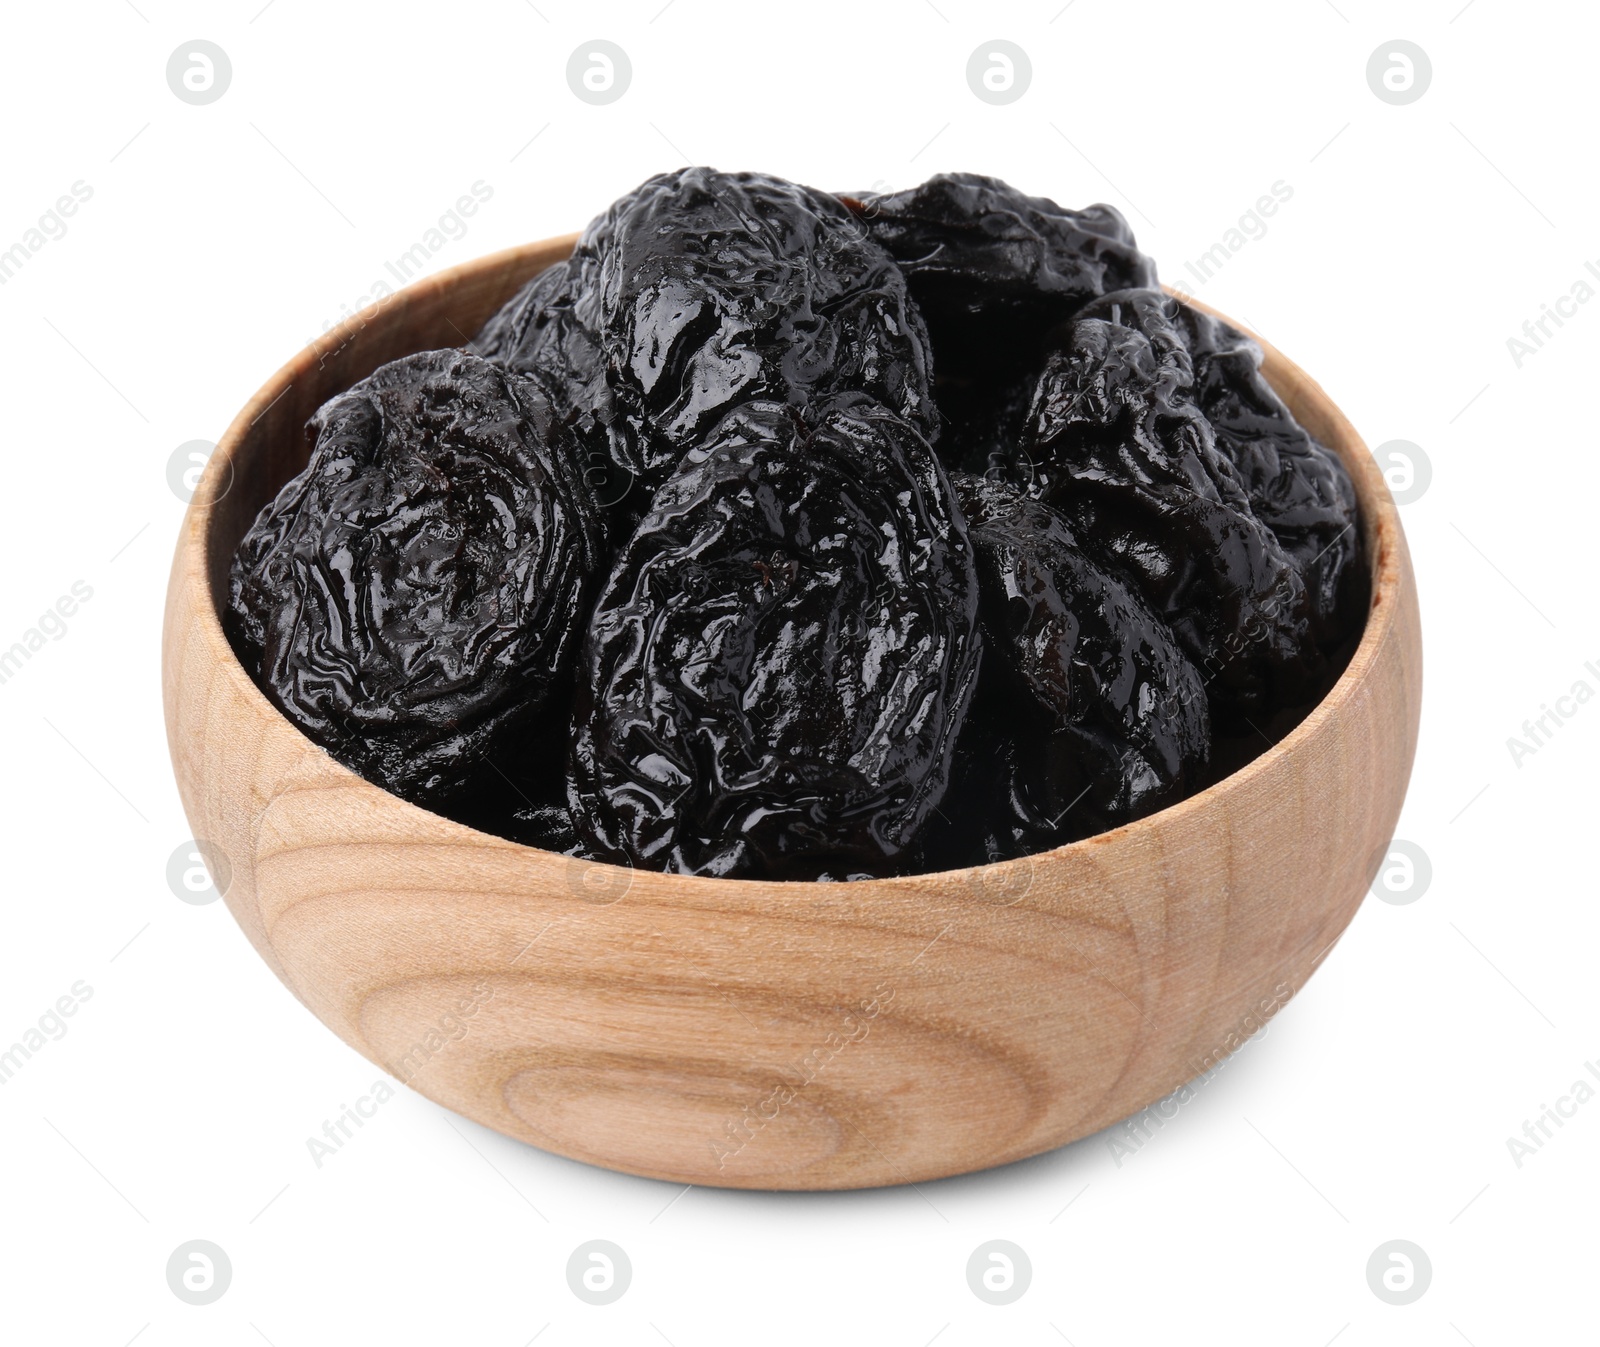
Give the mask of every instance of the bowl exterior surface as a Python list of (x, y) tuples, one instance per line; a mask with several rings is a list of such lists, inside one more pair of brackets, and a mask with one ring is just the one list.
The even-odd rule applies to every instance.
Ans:
[(1302, 987), (1354, 915), (1386, 851), (1410, 775), (1421, 702), (1421, 646), (1416, 587), (1396, 508), (1358, 435), (1316, 384), (1270, 347), (1264, 370), (1303, 424), (1345, 459), (1362, 498), (1373, 577), (1372, 609), (1361, 645), (1334, 691), (1283, 742), (1213, 788), (1143, 821), (1048, 853), (977, 869), (850, 884), (770, 884), (639, 873), (519, 846), (430, 814), (357, 777), (300, 734), (257, 690), (223, 638), (217, 610), (233, 548), (262, 504), (305, 462), (304, 421), (327, 397), (408, 351), (461, 344), (524, 280), (570, 251), (571, 237), (497, 253), (414, 285), (354, 318), (290, 362), (242, 411), (214, 453), (182, 526), (172, 569), (163, 642), (165, 712), (176, 779), (194, 832), (231, 861), (230, 910), (267, 965), (315, 1015), (371, 1061), (443, 1106), (528, 1143), (602, 1166), (689, 1184), (786, 1189), (848, 1188), (916, 1181), (984, 1168), (1058, 1147), (1133, 1114), (1220, 1063)]

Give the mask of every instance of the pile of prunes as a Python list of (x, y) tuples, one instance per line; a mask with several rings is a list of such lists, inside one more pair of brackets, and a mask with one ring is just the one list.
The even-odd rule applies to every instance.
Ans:
[(424, 352), (389, 363), (324, 405), (308, 423), (309, 464), (261, 511), (233, 558), (225, 630), (266, 697), (312, 739), (365, 778), (427, 809), (518, 841), (595, 860), (701, 876), (846, 880), (976, 865), (1058, 846), (1139, 818), (1191, 794), (1270, 746), (1327, 691), (1360, 635), (1369, 591), (1355, 492), (1339, 460), (1304, 431), (1260, 374), (1260, 349), (1238, 331), (1165, 294), (1121, 214), (1104, 204), (1073, 212), (980, 175), (948, 174), (894, 195), (833, 195), (763, 175), (690, 168), (652, 178), (589, 225), (571, 258), (537, 275), (465, 348)]

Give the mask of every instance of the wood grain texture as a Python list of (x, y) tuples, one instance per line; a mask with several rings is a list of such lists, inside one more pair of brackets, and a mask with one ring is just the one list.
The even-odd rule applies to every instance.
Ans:
[(300, 734), (257, 690), (226, 644), (217, 616), (231, 552), (261, 505), (305, 462), (304, 419), (328, 397), (401, 353), (462, 343), (520, 283), (571, 250), (567, 237), (492, 255), (420, 283), (356, 317), (284, 367), (236, 418), (213, 455), (181, 529), (171, 575), (163, 643), (165, 709), (174, 770), (195, 836), (223, 849), (233, 865), (227, 906), (273, 971), (326, 1025), (368, 1058), (445, 1107), (539, 1147), (611, 1168), (687, 1183), (782, 1189), (848, 1188), (914, 1181), (985, 1168), (1066, 1144), (1137, 1111), (1218, 1062), (1301, 987), (1354, 914), (1387, 847), (1410, 774), (1421, 700), (1421, 645), (1416, 589), (1399, 520), (1380, 473), (1351, 426), (1311, 379), (1268, 346), (1265, 373), (1304, 424), (1345, 459), (1361, 495), (1374, 583), (1368, 626), (1350, 666), (1326, 700), (1277, 747), (1205, 792), (1133, 825), (1038, 856), (970, 870), (851, 884), (774, 884), (637, 873), (519, 846), (432, 815), (358, 778)]

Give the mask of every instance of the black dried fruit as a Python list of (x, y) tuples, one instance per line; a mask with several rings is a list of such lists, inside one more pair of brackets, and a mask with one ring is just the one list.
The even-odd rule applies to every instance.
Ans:
[(479, 334), (478, 350), (564, 386), (575, 410), (601, 427), (612, 459), (648, 492), (737, 405), (757, 399), (802, 406), (849, 390), (869, 394), (931, 435), (938, 433), (930, 392), (927, 334), (900, 272), (835, 197), (764, 175), (690, 168), (652, 178), (596, 219), (582, 235), (564, 278), (537, 279)]
[(537, 383), (462, 351), (435, 351), (395, 360), (323, 406), (307, 425), (314, 442), (308, 464), (257, 517), (234, 556), (225, 626), (236, 648), (268, 697), (305, 733), (355, 770), (418, 803), (451, 812), (477, 788), (510, 793), (488, 756), (514, 775), (542, 704), (572, 661), (587, 608), (589, 580), (605, 553), (602, 514), (575, 473), (563, 423)]
[(956, 473), (951, 477), (968, 524), (979, 576), (986, 647), (992, 653), (984, 673), (1016, 746), (1006, 800), (1020, 840), (1081, 835), (1130, 821), (1172, 801), (1202, 778), (1209, 757), (1210, 731), (1206, 689), (1200, 675), (1166, 626), (1137, 594), (1086, 556), (1060, 514), (1007, 484)]
[(1311, 694), (1324, 673), (1324, 661), (1309, 633), (1309, 605), (1301, 575), (1272, 532), (1254, 513), (1244, 484), (1198, 404), (1192, 363), (1175, 320), (1175, 302), (1157, 291), (1127, 291), (1097, 300), (1057, 331), (1030, 409), (1021, 449), (1010, 469), (1032, 495), (1057, 507), (1081, 542), (1108, 566), (1120, 570), (1171, 629), (1206, 681), (1215, 717), (1231, 724)]
[(1105, 205), (1074, 212), (975, 174), (944, 175), (891, 196), (836, 197), (763, 175), (690, 168), (652, 178), (590, 223), (572, 256), (536, 276), (483, 326), (468, 352), (430, 352), (392, 363), (329, 403), (311, 421), (311, 463), (258, 518), (235, 554), (225, 627), (244, 664), (285, 715), (368, 779), (449, 816), (535, 846), (662, 871), (769, 879), (852, 878), (979, 864), (1055, 847), (1162, 809), (1247, 761), (1301, 719), (1354, 647), (1368, 586), (1353, 483), (1261, 376), (1259, 348), (1236, 330), (1162, 294), (1122, 215)]
[(1214, 430), (1217, 447), (1233, 464), (1257, 518), (1270, 528), (1299, 573), (1307, 593), (1313, 639), (1324, 649), (1334, 648), (1357, 631), (1363, 619), (1367, 594), (1367, 579), (1354, 485), (1342, 463), (1303, 428), (1261, 374), (1262, 349), (1236, 328), (1175, 299), (1170, 304), (1193, 364), (1197, 402)]
[[(483, 325), (469, 348), (473, 353), (526, 374), (546, 373), (564, 376), (557, 382), (565, 384), (568, 370), (552, 362), (552, 352), (570, 340), (582, 341), (581, 323), (576, 325), (572, 310), (582, 284), (578, 257), (573, 256), (557, 261), (533, 277)], [(588, 363), (600, 365), (598, 346), (586, 355)], [(587, 383), (588, 370), (584, 369), (575, 382)]]
[(1202, 679), (1167, 627), (1130, 588), (1086, 556), (1057, 512), (1003, 482), (954, 473), (951, 480), (967, 517), (980, 581), (985, 666), (958, 747), (941, 826), (929, 829), (920, 860), (928, 870), (977, 865), (1055, 847), (1143, 817), (1205, 784), (1211, 743), (1207, 692)]
[(935, 398), (947, 425), (940, 449), (947, 462), (982, 470), (987, 454), (1007, 450), (1014, 442), (1042, 356), (1040, 344), (1046, 333), (1090, 301), (1109, 292), (1157, 285), (1155, 264), (1139, 250), (1124, 216), (1107, 204), (1070, 211), (1045, 198), (1030, 197), (993, 178), (963, 173), (937, 175), (915, 188), (892, 194), (844, 198), (870, 234), (898, 263), (925, 318), (935, 353)]
[(848, 398), (820, 410), (813, 428), (790, 406), (758, 401), (733, 412), (660, 489), (597, 602), (580, 666), (572, 772), (572, 806), (581, 841), (598, 855), (673, 872), (777, 878), (884, 873), (902, 860), (946, 788), (955, 735), (962, 723), (978, 667), (977, 586), (969, 541), (939, 462), (916, 429), (892, 411), (866, 399)]
[(471, 344), (473, 352), (539, 381), (572, 432), (567, 442), (595, 501), (621, 515), (636, 517), (648, 504), (647, 494), (638, 488), (631, 473), (612, 452), (611, 433), (604, 418), (610, 416), (606, 361), (600, 338), (578, 310), (578, 299), (586, 293), (582, 259), (578, 255), (558, 262), (536, 276), (490, 319)]

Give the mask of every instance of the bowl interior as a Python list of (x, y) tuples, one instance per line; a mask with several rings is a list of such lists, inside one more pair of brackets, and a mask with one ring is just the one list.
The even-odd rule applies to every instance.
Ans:
[[(486, 256), (413, 284), (358, 313), (293, 358), (250, 400), (220, 441), (196, 493), (208, 585), (209, 614), (235, 675), (255, 688), (219, 633), (233, 551), (260, 510), (307, 462), (310, 447), (303, 427), (322, 404), (388, 361), (418, 351), (465, 345), (494, 311), (534, 275), (570, 254), (576, 233)], [(1239, 768), (1232, 777), (1290, 748), (1322, 711), (1354, 690), (1382, 635), (1372, 615), (1392, 609), (1399, 584), (1397, 515), (1382, 475), (1354, 429), (1311, 378), (1258, 337), (1265, 353), (1263, 373), (1308, 432), (1339, 455), (1353, 478), (1361, 508), (1371, 587), (1367, 622), (1352, 659), (1319, 705), (1274, 745)], [(1136, 828), (1174, 810), (1196, 806), (1232, 778), (1227, 778), (1125, 828)], [(1209, 307), (1187, 298), (1187, 302), (1225, 319)]]

